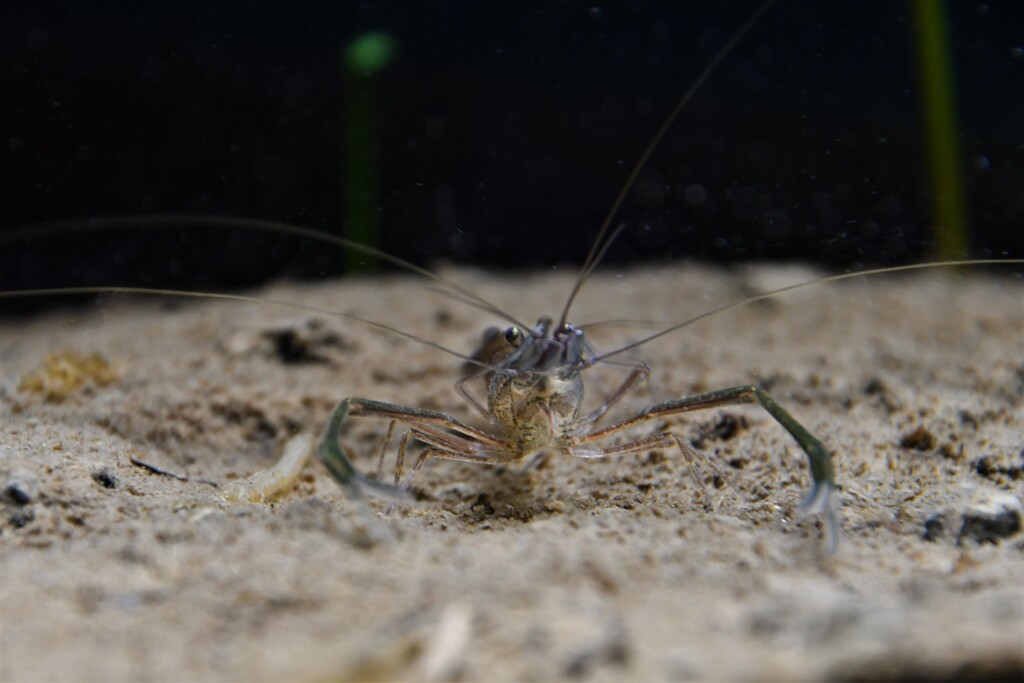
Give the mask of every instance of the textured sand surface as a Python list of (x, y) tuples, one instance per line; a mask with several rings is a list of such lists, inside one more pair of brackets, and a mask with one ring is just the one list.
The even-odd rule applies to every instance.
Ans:
[[(751, 382), (764, 386), (832, 449), (842, 490), (843, 538), (835, 556), (822, 553), (820, 521), (796, 514), (809, 480), (802, 454), (786, 433), (756, 406), (689, 414), (671, 423), (721, 468), (700, 467), (712, 499), (706, 501), (679, 455), (667, 451), (606, 460), (550, 459), (542, 468), (523, 471), (430, 460), (414, 484), (418, 502), (383, 515), (387, 504), (373, 503), (381, 522), (360, 513), (316, 463), (293, 493), (272, 504), (235, 504), (222, 499), (223, 484), (271, 465), (291, 433), (320, 428), (339, 398), (361, 396), (472, 416), (452, 387), (459, 360), (359, 325), (282, 307), (128, 298), (108, 299), (89, 310), (0, 325), (0, 617), (0, 679), (20, 680), (504, 680), (945, 679), (1024, 675), (1024, 536), (1019, 532), (1024, 479), (1024, 284), (1007, 276), (930, 272), (817, 287), (714, 317), (635, 351), (653, 370), (650, 382), (622, 404), (621, 415), (670, 396)], [(796, 269), (721, 270), (681, 265), (595, 277), (574, 310), (576, 322), (622, 319), (669, 323), (814, 273)], [(422, 279), (388, 278), (269, 288), (257, 296), (336, 309), (382, 321), (457, 350), (471, 350), (489, 316), (422, 290)], [(457, 270), (445, 273), (532, 323), (539, 313), (557, 314), (572, 275), (558, 272), (507, 277)], [(58, 403), (19, 385), (53, 352), (101, 353), (117, 377), (105, 386), (89, 381)], [(387, 423), (363, 419), (344, 437), (363, 471), (372, 472)], [(610, 366), (587, 375), (591, 406), (626, 371)], [(595, 332), (599, 349), (639, 336), (649, 328), (615, 327)], [(173, 479), (132, 464), (133, 457), (189, 479)]]

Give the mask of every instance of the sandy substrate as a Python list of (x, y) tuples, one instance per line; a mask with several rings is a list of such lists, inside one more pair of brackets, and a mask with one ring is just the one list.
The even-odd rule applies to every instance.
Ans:
[[(293, 493), (272, 504), (228, 503), (222, 485), (271, 465), (291, 433), (319, 429), (341, 397), (361, 396), (472, 416), (452, 387), (459, 360), (349, 322), (280, 307), (120, 298), (81, 312), (0, 326), (0, 601), (0, 676), (4, 680), (505, 680), (946, 679), (1024, 676), (1024, 536), (1020, 532), (1024, 477), (1024, 287), (1019, 279), (933, 272), (819, 287), (715, 317), (636, 351), (653, 369), (651, 381), (623, 403), (622, 414), (668, 397), (750, 382), (764, 386), (832, 449), (842, 493), (843, 536), (836, 555), (823, 553), (820, 520), (796, 514), (810, 480), (802, 454), (787, 434), (758, 407), (733, 407), (685, 416), (670, 423), (720, 466), (701, 468), (711, 497), (707, 500), (676, 453), (666, 451), (606, 460), (553, 459), (529, 472), (431, 460), (413, 484), (419, 501), (373, 517), (361, 514), (317, 463)], [(574, 312), (577, 322), (623, 318), (668, 323), (813, 273), (779, 268), (729, 272), (695, 266), (603, 274), (590, 283)], [(379, 320), (452, 348), (470, 351), (489, 317), (423, 290), (421, 280), (397, 278), (270, 288), (257, 296), (331, 308)], [(448, 274), (531, 322), (541, 312), (557, 314), (572, 275), (555, 273), (509, 278), (454, 270)], [(96, 376), (58, 402), (20, 384), (53, 352), (100, 353), (113, 367), (104, 387)], [(364, 419), (345, 435), (362, 471), (372, 472), (387, 423)], [(625, 371), (611, 366), (588, 375), (591, 406)], [(648, 329), (615, 327), (594, 333), (605, 350)], [(177, 480), (132, 464), (134, 458), (183, 477)]]

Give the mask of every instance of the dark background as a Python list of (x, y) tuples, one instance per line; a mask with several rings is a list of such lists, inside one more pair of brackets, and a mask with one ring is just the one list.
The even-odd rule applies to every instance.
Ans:
[[(281, 220), (340, 234), (344, 214), (346, 93), (351, 92), (339, 58), (346, 44), (368, 31), (386, 31), (398, 45), (395, 61), (375, 78), (378, 134), (380, 248), (422, 265), (444, 260), (505, 268), (580, 263), (631, 167), (679, 97), (759, 4), (756, 0), (728, 2), (380, 2), (138, 2), (5, 3), (0, 11), (2, 111), (0, 121), (0, 230), (54, 220), (137, 213), (205, 213)], [(927, 259), (934, 246), (928, 230), (930, 202), (910, 2), (886, 1), (860, 3), (782, 0), (736, 48), (671, 128), (615, 220), (628, 226), (606, 260), (611, 264), (683, 258), (722, 261), (802, 259), (837, 267), (906, 263)], [(74, 285), (237, 286), (284, 274), (302, 277), (342, 271), (345, 257), (338, 249), (295, 238), (219, 228), (145, 229), (110, 232), (83, 231), (0, 242), (0, 289)], [(972, 257), (1021, 257), (1024, 249), (1024, 1), (948, 3)]]

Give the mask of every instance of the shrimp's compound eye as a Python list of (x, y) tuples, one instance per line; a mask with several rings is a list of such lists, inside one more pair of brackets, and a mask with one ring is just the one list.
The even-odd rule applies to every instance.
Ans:
[(523, 335), (521, 330), (517, 327), (512, 326), (506, 330), (504, 335), (507, 342), (514, 347), (518, 348), (521, 344)]
[(574, 325), (567, 322), (562, 324), (558, 331), (559, 335), (569, 336), (575, 333), (576, 329)]

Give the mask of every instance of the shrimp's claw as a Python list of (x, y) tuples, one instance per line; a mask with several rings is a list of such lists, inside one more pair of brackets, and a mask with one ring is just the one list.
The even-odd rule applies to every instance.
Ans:
[(830, 481), (819, 482), (815, 481), (808, 496), (799, 507), (799, 513), (806, 515), (816, 515), (820, 514), (824, 516), (825, 550), (832, 555), (837, 550), (841, 528), (840, 511), (841, 503), (838, 491), (834, 483)]
[(340, 402), (332, 414), (327, 426), (318, 444), (317, 455), (334, 479), (349, 496), (352, 500), (363, 501), (364, 493), (395, 503), (409, 502), (413, 497), (407, 489), (383, 483), (365, 476), (357, 471), (340, 445), (340, 431), (348, 415), (353, 399), (347, 398)]
[(767, 392), (757, 387), (751, 387), (752, 396), (785, 428), (801, 447), (807, 456), (812, 478), (811, 492), (799, 508), (802, 513), (817, 514), (825, 514), (825, 545), (828, 553), (834, 553), (838, 545), (840, 531), (839, 498), (835, 483), (835, 472), (830, 453), (823, 443), (776, 402)]

